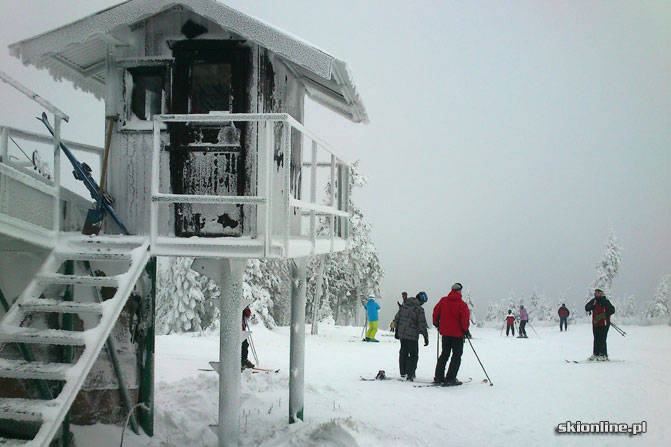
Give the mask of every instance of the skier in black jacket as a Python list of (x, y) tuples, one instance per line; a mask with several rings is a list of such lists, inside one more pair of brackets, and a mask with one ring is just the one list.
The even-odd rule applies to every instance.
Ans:
[(604, 292), (600, 289), (595, 289), (595, 298), (589, 300), (585, 307), (585, 310), (592, 313), (592, 320), (594, 340), (593, 349), (593, 354), (589, 360), (608, 361), (607, 344), (606, 342), (608, 330), (610, 326), (610, 316), (615, 313), (615, 309), (609, 300), (605, 297)]
[(428, 298), (425, 292), (421, 292), (415, 297), (409, 297), (405, 299), (394, 319), (396, 328), (395, 338), (401, 340), (401, 347), (399, 353), (399, 363), (400, 373), (402, 377), (406, 377), (410, 381), (414, 381), (418, 358), (419, 349), (418, 345), (419, 335), (423, 335), (424, 339), (424, 347), (429, 344), (427, 327), (427, 323), (424, 310), (421, 306), (426, 302)]

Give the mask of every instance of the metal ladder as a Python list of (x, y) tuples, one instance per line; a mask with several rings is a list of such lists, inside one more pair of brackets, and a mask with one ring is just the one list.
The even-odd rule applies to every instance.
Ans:
[[(47, 447), (58, 432), (63, 421), (114, 326), (150, 256), (148, 237), (124, 236), (106, 236), (94, 237), (77, 235), (62, 237), (55, 249), (51, 252), (37, 273), (0, 322), (0, 343), (18, 343), (85, 347), (77, 362), (72, 364), (17, 360), (0, 358), (0, 377), (23, 379), (34, 379), (63, 381), (64, 385), (59, 395), (50, 400), (7, 398), (0, 399), (0, 419), (32, 422), (42, 424), (33, 440), (0, 439), (0, 446), (16, 446)], [(28, 315), (37, 312), (44, 313), (99, 315), (100, 321), (98, 325), (84, 331), (72, 331), (24, 327), (20, 326)], [(112, 298), (102, 303), (87, 303), (41, 298), (42, 294), (48, 286), (62, 284), (117, 288)], [(83, 276), (58, 274), (59, 267), (66, 261), (122, 261), (129, 266), (126, 272), (115, 276)]]

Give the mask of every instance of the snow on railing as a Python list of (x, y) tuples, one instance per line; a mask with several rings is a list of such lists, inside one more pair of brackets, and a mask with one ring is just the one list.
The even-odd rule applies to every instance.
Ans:
[[(311, 245), (306, 254), (314, 254), (318, 251), (317, 242), (325, 239), (329, 241), (327, 252), (336, 251), (336, 219), (340, 218), (343, 222), (340, 226), (342, 239), (349, 239), (349, 216), (348, 204), (349, 164), (332, 148), (291, 116), (285, 113), (256, 114), (219, 112), (204, 114), (160, 115), (154, 116), (154, 129), (151, 189), (150, 234), (152, 248), (160, 248), (161, 244), (176, 244), (182, 247), (189, 247), (219, 246), (230, 246), (238, 244), (261, 244), (263, 257), (274, 257), (272, 249), (279, 245), (282, 249), (282, 257), (290, 257), (290, 243), (301, 236), (292, 231), (292, 208), (306, 210), (297, 214), (310, 216), (308, 240)], [(235, 196), (170, 194), (160, 192), (160, 154), (163, 149), (160, 134), (163, 123), (186, 123), (215, 126), (229, 125), (233, 122), (256, 123), (258, 128), (257, 167), (254, 171), (257, 196)], [(201, 238), (193, 237), (178, 242), (178, 238), (159, 235), (159, 204), (223, 204), (252, 205), (257, 207), (255, 231), (251, 232), (253, 243), (239, 239), (227, 237), (213, 238)], [(309, 163), (300, 162), (297, 168), (310, 167), (310, 201), (296, 199), (291, 190), (292, 130), (299, 132), (303, 138), (310, 140), (312, 157)], [(339, 196), (336, 204), (336, 187), (332, 187), (328, 205), (317, 204), (317, 167), (330, 167), (330, 185), (338, 185)], [(276, 171), (273, 164), (276, 142), (276, 123), (281, 123), (281, 135), (279, 139), (279, 148), (282, 152), (284, 162), (281, 169)], [(329, 238), (317, 238), (317, 214), (329, 218)], [(318, 162), (318, 150), (326, 152), (331, 162)], [(276, 200), (281, 200), (281, 216), (274, 210), (273, 205)], [(282, 184), (282, 196), (273, 191), (273, 185)]]
[[(54, 136), (47, 136), (6, 126), (0, 126), (0, 175), (22, 184), (50, 196), (53, 202), (51, 231), (39, 226), (0, 212), (0, 232), (17, 235), (24, 229), (31, 229), (32, 233), (41, 234), (46, 240), (57, 238), (60, 232), (61, 218), (60, 194), (61, 184), (60, 178), (61, 162), (60, 156), (61, 148), (61, 124), (63, 120), (69, 122), (69, 117), (65, 113), (5, 73), (0, 70), (0, 80), (8, 84), (38, 104), (53, 115), (54, 127)], [(53, 146), (53, 171), (50, 179), (39, 176), (35, 176), (33, 171), (26, 168), (26, 163), (12, 161), (9, 152), (9, 141), (14, 138)], [(74, 150), (102, 154), (102, 149), (67, 141), (67, 145)], [(36, 163), (33, 159), (31, 164)]]

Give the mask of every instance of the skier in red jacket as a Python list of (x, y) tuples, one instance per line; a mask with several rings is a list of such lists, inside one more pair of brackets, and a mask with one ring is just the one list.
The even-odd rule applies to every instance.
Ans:
[[(248, 360), (249, 341), (246, 338), (242, 343), (241, 352), (241, 364), (242, 368), (254, 368), (255, 366), (252, 362)], [(251, 311), (248, 305), (242, 312), (242, 330), (244, 331), (248, 330), (248, 319), (251, 315)]]
[(610, 325), (610, 316), (615, 313), (615, 309), (609, 300), (605, 297), (604, 292), (600, 289), (595, 289), (595, 298), (590, 300), (585, 306), (585, 310), (592, 313), (593, 334), (594, 338), (593, 349), (593, 354), (588, 360), (608, 361), (607, 344), (607, 335)]
[[(470, 338), (469, 326), (470, 320), (470, 313), (467, 305), (462, 299), (461, 291), (463, 286), (459, 283), (455, 283), (447, 296), (442, 298), (434, 308), (433, 313), (433, 323), (438, 329), (442, 337), (442, 351), (436, 366), (434, 382), (443, 386), (454, 386), (463, 384), (456, 378), (461, 362), (461, 357), (463, 353), (464, 337)], [(444, 372), (451, 351), (452, 357), (446, 376)]]
[(515, 316), (513, 315), (511, 310), (508, 310), (508, 314), (506, 318), (506, 326), (507, 324), (506, 331), (506, 336), (508, 337), (510, 331), (512, 331), (512, 335), (514, 338), (514, 334), (515, 330), (514, 331)]

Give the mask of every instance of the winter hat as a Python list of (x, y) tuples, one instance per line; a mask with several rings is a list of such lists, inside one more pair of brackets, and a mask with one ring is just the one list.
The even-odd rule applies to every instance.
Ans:
[(426, 293), (423, 290), (416, 295), (416, 297), (419, 301), (422, 304), (427, 302), (428, 301), (428, 297)]
[(451, 289), (457, 291), (463, 290), (461, 289), (463, 288), (462, 284), (457, 282), (453, 285), (452, 285)]
[(368, 299), (375, 299), (375, 296), (374, 295), (370, 295), (369, 294)]
[(604, 293), (602, 289), (597, 288), (593, 291), (598, 292)]

